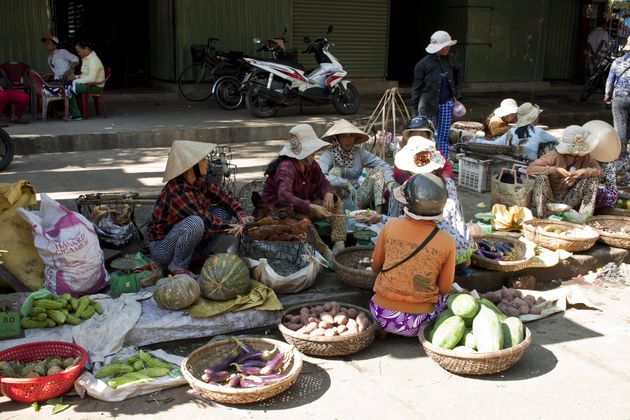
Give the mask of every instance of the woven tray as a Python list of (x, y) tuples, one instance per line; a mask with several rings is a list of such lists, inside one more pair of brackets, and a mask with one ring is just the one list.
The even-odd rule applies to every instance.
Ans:
[[(292, 344), (304, 354), (316, 356), (326, 356), (331, 357), (352, 354), (361, 351), (370, 345), (374, 339), (378, 324), (371, 315), (370, 310), (362, 307), (350, 304), (339, 302), (342, 307), (354, 308), (363, 312), (370, 318), (371, 324), (366, 330), (354, 335), (327, 337), (312, 337), (297, 333), (287, 328), (281, 322), (278, 327), (287, 343)], [(291, 307), (285, 310), (282, 319), (284, 319), (284, 315), (299, 313), (300, 308), (307, 306), (314, 306), (323, 304), (327, 302), (314, 302)]]
[(346, 284), (350, 286), (355, 287), (372, 290), (377, 276), (373, 271), (355, 269), (350, 267), (353, 263), (365, 257), (371, 257), (374, 249), (372, 246), (358, 246), (347, 248), (333, 256), (333, 265), (339, 279)]
[(619, 216), (630, 217), (630, 210), (626, 209), (618, 208), (600, 208), (596, 209), (596, 214), (599, 215), (608, 215)]
[[(562, 249), (571, 252), (578, 252), (590, 249), (597, 241), (599, 237), (598, 233), (590, 227), (574, 223), (567, 222), (535, 219), (529, 221), (523, 222), (522, 229), (525, 237), (538, 245), (548, 249), (555, 250)], [(556, 226), (567, 229), (580, 229), (584, 231), (584, 236), (578, 237), (568, 236), (542, 231), (542, 227), (549, 225)]]
[(461, 130), (471, 131), (474, 132), (479, 131), (483, 131), (485, 126), (481, 123), (474, 121), (455, 121), (451, 126), (452, 129)]
[(517, 239), (501, 235), (491, 234), (474, 237), (477, 240), (484, 240), (491, 243), (495, 241), (507, 242), (514, 245), (517, 259), (512, 261), (496, 261), (473, 253), (471, 257), (472, 264), (475, 266), (492, 271), (509, 272), (513, 272), (522, 270), (526, 268), (530, 265), (533, 255), (528, 257), (526, 245)]
[(594, 216), (587, 221), (587, 224), (597, 231), (600, 234), (599, 241), (604, 243), (612, 247), (627, 249), (630, 249), (630, 235), (621, 233), (613, 233), (602, 229), (602, 227), (607, 229), (614, 230), (621, 228), (625, 228), (630, 230), (630, 217), (616, 216), (609, 215), (611, 216)]
[(469, 151), (473, 153), (476, 153), (493, 156), (496, 155), (514, 155), (517, 149), (512, 146), (497, 145), (491, 144), (475, 143), (469, 142), (460, 145), (460, 148), (465, 151)]
[(423, 327), (419, 334), (419, 340), (427, 355), (442, 368), (450, 372), (460, 375), (488, 375), (493, 374), (507, 370), (519, 361), (526, 350), (532, 342), (532, 335), (529, 329), (525, 327), (525, 338), (521, 343), (514, 347), (494, 352), (480, 353), (461, 353), (446, 349), (441, 348), (432, 344), (428, 339), (427, 335), (434, 323), (432, 323)]
[(232, 404), (246, 404), (261, 401), (272, 397), (286, 390), (297, 380), (302, 369), (303, 362), (300, 353), (292, 346), (280, 341), (266, 338), (250, 338), (242, 337), (241, 340), (255, 349), (260, 351), (269, 350), (276, 346), (282, 352), (292, 352), (292, 356), (285, 367), (286, 376), (276, 382), (256, 388), (229, 388), (225, 386), (208, 384), (200, 379), (204, 369), (217, 364), (224, 360), (229, 352), (234, 346), (234, 341), (230, 339), (220, 340), (210, 343), (194, 351), (183, 360), (181, 367), (183, 375), (193, 389), (206, 399), (221, 403)]

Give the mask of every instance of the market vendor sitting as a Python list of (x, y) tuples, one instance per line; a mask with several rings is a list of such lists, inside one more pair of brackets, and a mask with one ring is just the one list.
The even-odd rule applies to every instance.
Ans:
[[(382, 207), (385, 202), (384, 192), (393, 190), (395, 183), (391, 166), (367, 150), (358, 146), (368, 140), (369, 136), (347, 120), (341, 119), (334, 124), (324, 135), (321, 139), (331, 143), (329, 149), (320, 156), (319, 165), (328, 180), (342, 198), (346, 199), (349, 195), (356, 194), (357, 205), (359, 209), (373, 208), (378, 213), (382, 213)], [(360, 182), (362, 172), (364, 168), (368, 169), (366, 178)]]
[(324, 243), (318, 235), (313, 236), (313, 245), (328, 261), (332, 260), (333, 253), (344, 249), (346, 236), (346, 221), (343, 215), (343, 201), (334, 195), (334, 189), (326, 178), (315, 159), (316, 152), (330, 145), (318, 137), (310, 125), (306, 124), (301, 124), (293, 127), (289, 132), (289, 140), (279, 153), (279, 157), (270, 163), (265, 173), (267, 177), (264, 187), (262, 197), (263, 201), (276, 208), (291, 207), (297, 212), (308, 217), (312, 220), (328, 219), (331, 227), (332, 250)]
[(541, 111), (537, 105), (526, 102), (519, 106), (517, 112), (517, 120), (515, 126), (499, 137), (492, 140), (488, 140), (476, 138), (470, 142), (503, 146), (513, 146), (517, 149), (517, 153), (522, 156), (531, 161), (538, 159), (544, 152), (547, 147), (557, 144), (557, 139), (542, 128), (535, 126), (538, 120)]
[(563, 132), (560, 143), (556, 146), (556, 150), (551, 151), (529, 165), (527, 173), (536, 177), (532, 198), (532, 210), (537, 217), (544, 218), (547, 214), (547, 203), (563, 203), (575, 208), (579, 207), (579, 212), (583, 215), (588, 214), (592, 215), (595, 207), (597, 193), (600, 181), (603, 174), (601, 167), (589, 154), (597, 145), (597, 138), (582, 127), (573, 125), (566, 128)]
[(147, 236), (151, 258), (155, 261), (167, 267), (170, 274), (188, 273), (191, 259), (196, 248), (219, 233), (221, 228), (234, 216), (243, 224), (254, 220), (243, 209), (237, 200), (217, 186), (207, 182), (205, 177), (208, 166), (208, 155), (216, 146), (215, 144), (179, 140), (173, 142), (169, 155), (163, 180), (166, 184), (158, 197), (151, 220), (147, 227)]
[(518, 106), (516, 101), (510, 97), (501, 101), (500, 107), (495, 109), (491, 115), (485, 121), (484, 127), (486, 138), (495, 138), (504, 134), (512, 127), (509, 125), (515, 123), (516, 121)]
[(437, 224), (442, 218), (442, 213), (448, 197), (447, 189), (442, 179), (432, 174), (419, 174), (413, 176), (403, 185), (395, 189), (394, 197), (405, 204), (404, 217), (388, 221), (380, 232), (373, 253), (372, 268), (377, 275), (374, 287), (375, 294), (370, 303), (371, 313), (385, 332), (411, 337), (417, 335), (422, 327), (437, 317), (444, 309), (447, 296), (451, 288), (454, 278), (456, 251), (454, 242), (449, 234), (439, 229)]

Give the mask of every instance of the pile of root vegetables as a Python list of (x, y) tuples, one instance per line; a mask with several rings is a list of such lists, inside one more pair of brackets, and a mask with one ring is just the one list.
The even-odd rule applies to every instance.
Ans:
[(536, 298), (531, 295), (524, 295), (520, 290), (508, 288), (504, 286), (501, 290), (486, 293), (481, 296), (495, 304), (500, 311), (507, 316), (517, 317), (521, 315), (525, 315), (529, 314), (536, 315), (540, 315), (543, 307), (546, 305), (547, 301), (541, 297)]
[(234, 346), (223, 361), (214, 366), (205, 369), (201, 379), (207, 383), (233, 388), (255, 388), (273, 383), (285, 377), (293, 354), (281, 352), (275, 346), (272, 350), (259, 351), (233, 336)]
[(253, 240), (278, 241), (296, 241), (305, 239), (305, 230), (313, 225), (310, 220), (305, 218), (301, 220), (297, 220), (288, 217), (283, 219), (270, 216), (266, 216), (252, 223), (245, 226), (244, 231), (246, 236)]
[(323, 337), (346, 336), (360, 333), (364, 331), (370, 326), (372, 322), (367, 314), (363, 311), (353, 308), (345, 307), (336, 302), (329, 302), (324, 304), (310, 307), (301, 307), (299, 314), (294, 315), (290, 314), (285, 315), (282, 322), (285, 327), (299, 334), (311, 337)]

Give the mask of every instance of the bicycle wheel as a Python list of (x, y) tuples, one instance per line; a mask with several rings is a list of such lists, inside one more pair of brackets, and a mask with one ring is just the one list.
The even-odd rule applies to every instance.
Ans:
[(206, 63), (194, 63), (183, 70), (180, 74), (178, 80), (178, 86), (179, 90), (184, 97), (191, 101), (204, 101), (212, 95), (212, 86), (214, 75)]
[(587, 100), (595, 91), (600, 83), (600, 78), (599, 74), (596, 74), (589, 78), (585, 84), (582, 92), (580, 97), (580, 101), (583, 102)]
[(14, 145), (12, 140), (8, 133), (0, 128), (0, 171), (7, 168), (13, 160), (14, 154)]

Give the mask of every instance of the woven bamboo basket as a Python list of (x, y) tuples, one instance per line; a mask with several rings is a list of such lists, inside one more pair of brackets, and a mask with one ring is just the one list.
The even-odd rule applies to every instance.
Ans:
[(285, 363), (282, 370), (285, 374), (284, 378), (263, 386), (254, 388), (229, 388), (225, 386), (209, 384), (200, 379), (204, 370), (223, 361), (234, 347), (234, 341), (230, 339), (220, 340), (210, 343), (194, 351), (183, 360), (181, 367), (182, 373), (193, 389), (206, 399), (225, 404), (246, 404), (261, 401), (272, 397), (284, 391), (293, 385), (298, 378), (303, 364), (300, 353), (292, 346), (281, 341), (265, 338), (243, 338), (239, 339), (259, 351), (270, 350), (276, 345), (280, 351), (292, 354)]
[[(555, 250), (562, 249), (571, 252), (578, 252), (588, 250), (597, 242), (599, 235), (595, 230), (588, 226), (567, 222), (535, 219), (529, 221), (523, 222), (522, 229), (525, 237), (540, 246), (548, 249)], [(556, 226), (563, 229), (574, 229), (583, 231), (583, 236), (569, 236), (543, 231), (543, 228), (548, 225)]]
[(507, 242), (513, 245), (516, 255), (516, 259), (509, 261), (498, 261), (487, 258), (474, 253), (472, 254), (471, 259), (473, 265), (490, 271), (509, 272), (513, 272), (522, 270), (526, 268), (530, 265), (533, 255), (527, 257), (527, 249), (526, 245), (517, 239), (500, 235), (490, 234), (475, 237), (475, 240), (483, 240), (492, 243), (496, 241)]
[[(352, 335), (328, 337), (311, 337), (307, 335), (300, 334), (287, 328), (280, 322), (279, 329), (287, 343), (292, 344), (304, 354), (316, 356), (325, 356), (329, 357), (347, 355), (359, 352), (369, 346), (374, 339), (378, 325), (368, 309), (355, 305), (338, 302), (342, 307), (353, 308), (364, 312), (369, 318), (371, 322), (370, 326), (365, 330), (356, 334)], [(298, 314), (301, 307), (321, 305), (327, 302), (314, 302), (310, 303), (291, 307), (286, 310), (283, 315), (283, 319), (285, 314)]]
[(598, 232), (600, 241), (612, 247), (627, 249), (630, 249), (630, 234), (624, 234), (618, 231), (622, 229), (628, 229), (630, 232), (630, 217), (616, 216), (594, 216), (587, 221), (587, 224)]
[(488, 375), (493, 374), (507, 370), (518, 362), (532, 341), (532, 335), (529, 329), (525, 327), (525, 338), (521, 343), (514, 347), (493, 352), (481, 353), (462, 353), (451, 350), (441, 348), (432, 344), (428, 339), (427, 335), (434, 323), (432, 323), (423, 327), (419, 334), (419, 340), (427, 355), (442, 368), (450, 372), (460, 375)]
[(363, 270), (352, 268), (352, 265), (362, 258), (367, 257), (371, 258), (374, 248), (370, 246), (358, 246), (356, 247), (350, 247), (343, 250), (333, 256), (333, 265), (339, 279), (346, 284), (350, 286), (355, 287), (372, 290), (376, 279), (376, 274), (371, 270)]
[(595, 211), (597, 215), (606, 215), (617, 216), (630, 217), (630, 210), (621, 208), (599, 208)]

